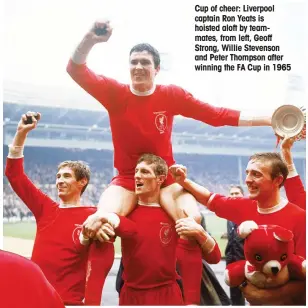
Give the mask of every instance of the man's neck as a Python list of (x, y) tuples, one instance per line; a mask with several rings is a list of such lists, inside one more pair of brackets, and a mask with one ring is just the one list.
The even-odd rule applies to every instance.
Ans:
[(266, 209), (271, 208), (275, 206), (280, 203), (281, 199), (279, 191), (277, 193), (273, 194), (272, 194), (270, 198), (266, 198), (265, 200), (257, 200), (258, 206), (259, 208)]
[(60, 200), (60, 206), (63, 207), (70, 207), (74, 206), (77, 207), (81, 205), (80, 202), (80, 197), (76, 198), (78, 199), (74, 198), (73, 198), (65, 200)]
[(138, 204), (148, 206), (155, 206), (159, 205), (160, 201), (159, 203), (159, 195), (154, 195), (156, 196), (139, 196), (138, 199)]

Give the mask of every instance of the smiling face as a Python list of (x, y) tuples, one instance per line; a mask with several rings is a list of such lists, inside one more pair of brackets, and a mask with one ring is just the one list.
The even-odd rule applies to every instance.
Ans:
[(261, 201), (265, 201), (271, 197), (273, 193), (279, 190), (279, 186), (283, 177), (279, 176), (273, 180), (271, 175), (272, 171), (272, 167), (271, 162), (266, 162), (259, 160), (249, 160), (246, 170), (246, 183), (248, 190), (249, 194), (249, 198), (254, 200)]
[(56, 186), (58, 190), (58, 194), (59, 198), (63, 201), (67, 201), (76, 199), (80, 197), (83, 188), (87, 182), (88, 181), (84, 178), (78, 181), (77, 182), (75, 174), (74, 172), (70, 167), (66, 166), (64, 167), (59, 169), (59, 170), (56, 176)]
[(143, 198), (146, 197), (152, 197), (158, 195), (159, 195), (160, 189), (161, 186), (165, 179), (165, 175), (156, 175), (154, 169), (154, 164), (147, 164), (147, 163), (143, 161), (139, 163), (138, 163), (135, 170), (135, 192), (138, 197), (142, 196)]
[(133, 52), (130, 56), (130, 72), (132, 83), (133, 89), (144, 92), (149, 90), (153, 87), (156, 74), (159, 72), (159, 65), (156, 69), (154, 62), (153, 55), (146, 51), (139, 52)]

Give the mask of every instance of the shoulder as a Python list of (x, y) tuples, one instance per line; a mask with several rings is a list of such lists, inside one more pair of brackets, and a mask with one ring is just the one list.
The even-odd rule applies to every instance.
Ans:
[(183, 94), (183, 95), (187, 92), (184, 89), (176, 85), (172, 84), (165, 85), (159, 84), (156, 86), (157, 93), (165, 93), (179, 95)]
[(0, 265), (1, 273), (4, 274), (6, 268), (7, 268), (11, 269), (9, 271), (11, 275), (12, 271), (13, 269), (14, 271), (15, 272), (20, 272), (18, 271), (27, 272), (36, 272), (41, 273), (41, 271), (38, 265), (24, 257), (13, 253), (1, 250), (0, 251)]
[(62, 213), (66, 213), (67, 215), (72, 217), (72, 219), (76, 219), (76, 215), (78, 217), (86, 217), (96, 212), (97, 211), (97, 207), (95, 206), (87, 206), (81, 205), (83, 206), (76, 206), (64, 207), (59, 206), (60, 210), (61, 208)]
[(110, 86), (111, 86), (120, 90), (127, 91), (129, 91), (129, 85), (118, 81), (118, 80), (108, 77), (107, 77), (103, 75), (99, 75), (97, 76), (105, 82), (108, 82)]
[(306, 211), (301, 208), (297, 205), (293, 203), (289, 202), (288, 202), (286, 206), (286, 210), (289, 212), (292, 212), (292, 214), (300, 216), (306, 216)]

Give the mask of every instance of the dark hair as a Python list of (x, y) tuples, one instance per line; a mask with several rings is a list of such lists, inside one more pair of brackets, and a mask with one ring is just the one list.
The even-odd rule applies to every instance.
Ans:
[(70, 168), (74, 171), (74, 175), (75, 175), (77, 181), (79, 181), (84, 178), (88, 179), (87, 180), (87, 183), (83, 188), (81, 192), (81, 196), (89, 183), (90, 179), (91, 172), (89, 167), (87, 163), (82, 161), (62, 161), (58, 166), (58, 171), (63, 168), (65, 167), (69, 167)]
[(166, 162), (160, 157), (153, 154), (146, 153), (146, 154), (141, 155), (137, 162), (137, 164), (142, 163), (140, 162), (145, 162), (150, 165), (153, 164), (154, 164), (154, 172), (156, 176), (163, 175), (167, 176), (168, 174), (168, 167)]
[(129, 55), (130, 55), (134, 52), (139, 52), (146, 51), (151, 54), (153, 58), (155, 70), (160, 64), (160, 56), (158, 51), (151, 45), (147, 43), (141, 43), (132, 47), (132, 48)]
[(242, 194), (243, 195), (244, 195), (244, 191), (242, 186), (238, 185), (230, 185), (229, 192), (232, 188), (236, 188), (240, 190)]
[(283, 176), (283, 180), (279, 187), (282, 187), (288, 175), (288, 170), (287, 166), (281, 157), (282, 156), (278, 153), (270, 152), (267, 152), (263, 153), (257, 153), (251, 156), (249, 160), (249, 161), (254, 160), (256, 160), (266, 162), (270, 162), (272, 168), (271, 172), (271, 176), (272, 180), (273, 180), (279, 176)]

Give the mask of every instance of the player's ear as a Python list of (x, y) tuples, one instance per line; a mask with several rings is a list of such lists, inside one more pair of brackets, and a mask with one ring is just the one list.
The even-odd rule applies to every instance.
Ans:
[(156, 70), (155, 75), (155, 76), (159, 73), (160, 69), (160, 65), (156, 67), (158, 68), (154, 69)]
[(274, 183), (279, 187), (281, 187), (281, 185), (283, 182), (283, 177), (284, 176), (280, 175), (278, 176), (274, 179)]
[(166, 175), (160, 175), (156, 178), (158, 179), (158, 184), (162, 185), (166, 179)]
[(82, 178), (79, 182), (79, 184), (82, 188), (87, 185), (88, 181), (87, 178)]

